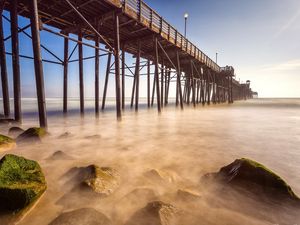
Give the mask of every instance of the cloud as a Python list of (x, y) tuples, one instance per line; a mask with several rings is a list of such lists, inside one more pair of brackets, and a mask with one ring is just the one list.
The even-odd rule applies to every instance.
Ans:
[(279, 71), (289, 71), (300, 70), (300, 59), (294, 59), (296, 60), (291, 60), (286, 62), (280, 63), (279, 64), (265, 65), (261, 67), (261, 71), (270, 71), (274, 72)]

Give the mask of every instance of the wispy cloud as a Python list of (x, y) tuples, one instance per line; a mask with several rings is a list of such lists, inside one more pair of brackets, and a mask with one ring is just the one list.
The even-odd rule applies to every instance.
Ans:
[(293, 23), (297, 21), (296, 20), (300, 17), (300, 9), (286, 22), (288, 23), (284, 24), (274, 36), (274, 38), (277, 38), (279, 36), (292, 26)]
[(279, 71), (287, 71), (300, 70), (300, 59), (294, 59), (296, 60), (292, 60), (285, 62), (277, 64), (265, 65), (261, 67), (261, 71), (274, 71), (272, 72)]

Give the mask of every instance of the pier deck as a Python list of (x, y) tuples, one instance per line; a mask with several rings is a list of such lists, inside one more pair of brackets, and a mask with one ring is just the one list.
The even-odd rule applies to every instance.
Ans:
[[(233, 100), (251, 98), (252, 94), (249, 82), (241, 84), (234, 79), (234, 70), (232, 66), (221, 67), (212, 60), (143, 1), (139, 0), (24, 0), (14, 0), (8, 1), (0, 0), (1, 19), (5, 19), (11, 22), (12, 53), (5, 52), (5, 42), (8, 38), (3, 38), (3, 32), (0, 32), (0, 50), (1, 56), (7, 54), (12, 55), (13, 61), (14, 95), (15, 119), (20, 122), (22, 118), (20, 99), (20, 71), (19, 58), (32, 58), (35, 63), (36, 86), (41, 126), (47, 126), (43, 71), (43, 62), (59, 64), (64, 67), (64, 93), (63, 97), (64, 103), (63, 111), (67, 114), (68, 106), (68, 64), (72, 62), (78, 62), (79, 70), (80, 108), (83, 115), (84, 111), (84, 84), (83, 61), (88, 59), (83, 57), (83, 44), (95, 49), (95, 108), (95, 112), (99, 115), (99, 58), (107, 56), (107, 70), (105, 76), (104, 91), (102, 97), (102, 109), (105, 108), (108, 80), (111, 74), (115, 74), (116, 106), (117, 117), (121, 119), (121, 113), (125, 106), (125, 76), (130, 76), (134, 79), (132, 89), (131, 106), (138, 110), (139, 98), (140, 69), (146, 66), (140, 60), (146, 60), (147, 76), (147, 101), (149, 107), (153, 106), (155, 94), (158, 112), (168, 103), (170, 82), (176, 82), (176, 105), (183, 107), (185, 103), (194, 105), (227, 102), (232, 104)], [(64, 58), (61, 59), (40, 43), (39, 31), (46, 32), (60, 36), (64, 39)], [(19, 44), (18, 33), (24, 32), (31, 27), (31, 34), (34, 57), (19, 55)], [(10, 117), (10, 109), (8, 95), (6, 61), (1, 57), (1, 73), (3, 98), (5, 116)], [(75, 51), (69, 52), (69, 41), (77, 42), (78, 48), (78, 60), (71, 61), (70, 57)], [(22, 28), (18, 27), (18, 15), (29, 18), (30, 24)], [(136, 59), (135, 65), (131, 67), (126, 64), (125, 52), (132, 54)], [(57, 59), (57, 61), (44, 59), (41, 55), (41, 47)], [(3, 16), (3, 10), (10, 11), (10, 18)], [(78, 35), (77, 39), (71, 38), (69, 34)], [(153, 74), (152, 89), (150, 78)], [(154, 74), (150, 71), (154, 65)], [(85, 40), (93, 41), (93, 45)], [(0, 31), (3, 31), (1, 20), (1, 24)], [(115, 60), (111, 62), (112, 55)]]

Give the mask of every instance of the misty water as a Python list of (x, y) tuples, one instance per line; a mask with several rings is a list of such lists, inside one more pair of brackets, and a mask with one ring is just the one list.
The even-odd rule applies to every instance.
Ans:
[[(17, 154), (39, 162), (46, 177), (48, 189), (36, 207), (21, 221), (21, 225), (38, 225), (47, 224), (63, 212), (78, 208), (91, 207), (103, 213), (111, 219), (114, 224), (124, 224), (134, 212), (143, 207), (151, 200), (161, 200), (169, 203), (193, 215), (199, 221), (194, 224), (274, 224), (250, 213), (254, 209), (250, 207), (248, 212), (238, 210), (237, 207), (216, 206), (205, 197), (211, 194), (209, 188), (200, 182), (202, 176), (207, 173), (216, 171), (238, 158), (246, 157), (258, 161), (274, 171), (287, 181), (296, 193), (300, 195), (300, 99), (257, 99), (236, 102), (231, 105), (226, 104), (206, 106), (186, 107), (183, 111), (170, 104), (159, 116), (155, 107), (150, 109), (143, 107), (137, 113), (128, 109), (124, 112), (122, 122), (117, 122), (114, 109), (101, 112), (99, 118), (95, 118), (92, 107), (82, 119), (75, 109), (79, 103), (74, 100), (72, 113), (67, 117), (63, 117), (60, 113), (55, 113), (62, 104), (53, 98), (48, 104), (50, 113), (49, 118), (49, 135), (39, 144), (18, 147), (8, 152), (1, 153), (1, 157), (7, 153)], [(87, 166), (91, 164), (115, 168), (119, 172), (121, 179), (120, 187), (110, 196), (103, 198), (86, 198), (82, 195), (67, 195), (71, 191), (62, 177), (73, 167)], [(28, 128), (37, 125), (37, 119), (30, 112), (36, 108), (34, 100), (28, 100), (25, 107), (25, 117), (22, 128)], [(189, 190), (201, 197), (197, 204), (179, 201), (176, 196), (177, 190)], [(134, 202), (126, 200), (126, 195), (138, 188), (151, 189), (156, 196), (145, 196)], [(166, 175), (168, 185), (162, 185), (152, 181), (143, 174), (153, 169), (157, 169)], [(47, 159), (59, 149), (73, 158), (62, 160), (55, 160)], [(0, 130), (2, 134), (7, 134), (9, 126), (2, 126)], [(69, 136), (65, 138), (57, 138), (65, 132), (70, 132)], [(94, 103), (90, 101), (86, 107), (91, 107)], [(235, 203), (238, 207), (240, 203), (238, 199)]]

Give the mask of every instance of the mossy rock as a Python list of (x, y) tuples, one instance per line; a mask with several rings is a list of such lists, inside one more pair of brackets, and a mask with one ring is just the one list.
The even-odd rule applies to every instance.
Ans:
[(37, 162), (30, 160), (11, 154), (7, 154), (1, 159), (0, 164), (0, 215), (3, 215), (5, 218), (12, 217), (11, 219), (17, 218), (25, 214), (25, 213), (40, 197), (45, 191), (47, 187), (44, 175), (43, 174), (41, 168)]
[(127, 225), (142, 225), (140, 224), (147, 225), (173, 225), (178, 224), (177, 221), (182, 213), (179, 209), (170, 204), (162, 202), (163, 201), (155, 201), (149, 203), (143, 208), (134, 213), (130, 219), (124, 224)]
[(17, 143), (37, 142), (40, 142), (42, 138), (46, 136), (48, 134), (46, 130), (44, 128), (36, 127), (32, 127), (34, 128), (30, 128), (25, 131), (16, 138)]
[(253, 193), (258, 196), (263, 197), (271, 198), (273, 200), (291, 200), (299, 203), (300, 201), (298, 197), (292, 190), (290, 186), (279, 176), (272, 171), (261, 164), (255, 161), (246, 158), (242, 158), (236, 160), (232, 163), (220, 169), (219, 173), (213, 174), (213, 177), (224, 184), (228, 185), (231, 187), (244, 189)]
[(94, 209), (90, 208), (81, 208), (83, 209), (79, 209), (72, 211), (63, 213), (53, 220), (49, 225), (71, 225), (75, 224), (94, 225), (110, 225), (112, 224), (109, 218), (108, 218), (103, 214)]
[(0, 152), (9, 150), (15, 147), (16, 145), (15, 140), (11, 138), (0, 134)]

